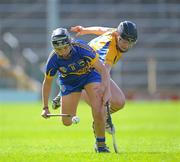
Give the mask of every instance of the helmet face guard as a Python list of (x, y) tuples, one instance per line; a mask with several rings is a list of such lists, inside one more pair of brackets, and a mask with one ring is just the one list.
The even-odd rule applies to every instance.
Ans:
[(124, 40), (128, 41), (129, 43), (136, 44), (137, 41), (138, 40), (130, 35), (126, 35), (125, 33), (121, 33), (123, 34), (120, 34), (121, 38)]
[(54, 48), (64, 48), (65, 46), (69, 46), (70, 44), (70, 43), (68, 39), (68, 38), (65, 37), (60, 40), (54, 40), (53, 39), (52, 44)]
[(51, 42), (54, 49), (55, 48), (60, 49), (65, 47), (66, 46), (70, 46), (71, 44), (71, 38), (69, 32), (68, 33), (67, 29), (63, 28), (57, 28), (57, 29), (53, 31), (51, 38)]

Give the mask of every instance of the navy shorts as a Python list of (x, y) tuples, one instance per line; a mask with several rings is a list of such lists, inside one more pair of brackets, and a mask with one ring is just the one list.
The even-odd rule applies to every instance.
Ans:
[(100, 83), (101, 81), (101, 77), (99, 73), (93, 70), (94, 71), (92, 71), (87, 74), (82, 74), (84, 75), (80, 76), (80, 79), (76, 81), (73, 81), (71, 84), (67, 83), (67, 85), (64, 81), (64, 83), (60, 83), (60, 95), (63, 96), (67, 95), (74, 92), (81, 92), (87, 84), (92, 83)]

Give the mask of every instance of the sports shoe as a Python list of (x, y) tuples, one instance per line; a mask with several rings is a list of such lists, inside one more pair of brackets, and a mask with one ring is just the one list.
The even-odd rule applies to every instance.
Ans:
[(61, 100), (61, 96), (57, 95), (52, 101), (52, 108), (54, 109), (58, 109), (61, 105), (60, 106)]
[(101, 147), (98, 147), (96, 143), (94, 147), (96, 153), (110, 153), (109, 148), (105, 145)]

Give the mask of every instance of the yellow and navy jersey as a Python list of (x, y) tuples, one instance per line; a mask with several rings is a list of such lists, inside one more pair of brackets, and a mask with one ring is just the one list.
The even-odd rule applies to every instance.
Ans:
[(117, 63), (117, 61), (121, 58), (123, 53), (118, 50), (116, 43), (116, 38), (111, 34), (117, 29), (111, 29), (102, 35), (90, 41), (89, 44), (99, 55), (100, 60), (106, 64), (112, 65)]
[(55, 76), (57, 72), (59, 72), (59, 76), (63, 83), (64, 82), (71, 82), (75, 81), (80, 80), (81, 76), (88, 73), (92, 70), (93, 70), (93, 65), (98, 59), (98, 54), (96, 54), (96, 52), (84, 42), (82, 41), (77, 41), (77, 40), (72, 43), (71, 55), (70, 58), (66, 59), (64, 59), (56, 54), (54, 51), (50, 55), (46, 64), (46, 77), (53, 77)]

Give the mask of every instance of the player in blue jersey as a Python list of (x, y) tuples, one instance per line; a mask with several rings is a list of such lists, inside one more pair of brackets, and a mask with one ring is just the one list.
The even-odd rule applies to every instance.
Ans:
[[(88, 96), (92, 110), (92, 115), (94, 120), (96, 141), (95, 150), (98, 152), (109, 152), (109, 150), (106, 146), (105, 141), (105, 111), (104, 104), (109, 101), (111, 96), (110, 87), (110, 83), (109, 74), (104, 65), (100, 62), (96, 53), (93, 49), (83, 42), (72, 40), (66, 28), (58, 28), (53, 31), (51, 39), (53, 50), (49, 57), (47, 61), (46, 67), (46, 71), (42, 87), (42, 96), (43, 104), (42, 117), (47, 118), (50, 112), (48, 106), (48, 101), (51, 89), (53, 78), (58, 71), (59, 76), (60, 86), (61, 86), (60, 91), (62, 99), (61, 100), (61, 110), (63, 114), (69, 114), (75, 116), (79, 100), (80, 100), (82, 90), (84, 89)], [(72, 124), (71, 118), (66, 117), (62, 117), (62, 121), (64, 125), (68, 126)]]

